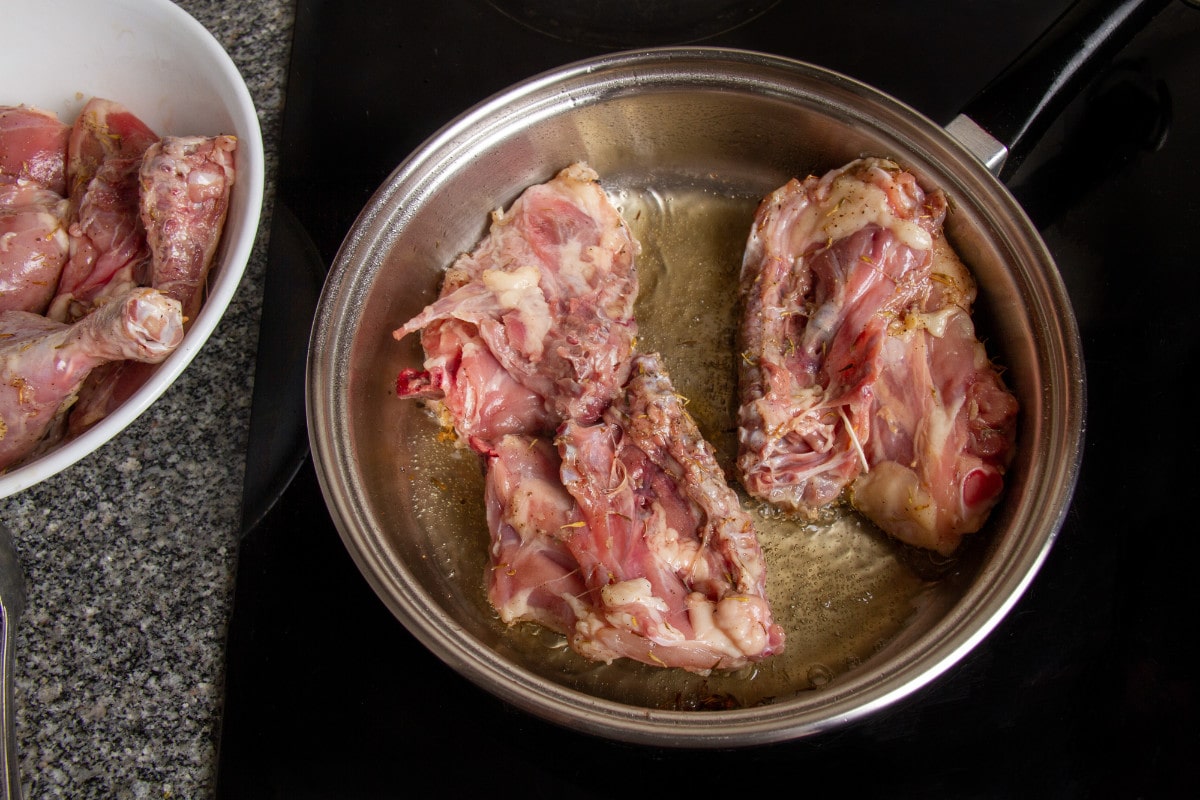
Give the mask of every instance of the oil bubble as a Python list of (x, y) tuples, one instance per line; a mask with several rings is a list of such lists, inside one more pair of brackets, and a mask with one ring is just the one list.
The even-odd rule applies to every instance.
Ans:
[(829, 684), (833, 678), (833, 671), (825, 665), (817, 663), (810, 666), (807, 673), (807, 678), (810, 685), (814, 688), (820, 688)]

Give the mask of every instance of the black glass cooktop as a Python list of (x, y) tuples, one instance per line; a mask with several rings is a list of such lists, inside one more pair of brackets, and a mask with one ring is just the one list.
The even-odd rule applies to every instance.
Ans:
[(1089, 389), (1087, 444), (1078, 492), (1062, 532), (1032, 586), (997, 629), (940, 680), (871, 717), (815, 737), (771, 747), (716, 752), (663, 750), (604, 741), (542, 722), (478, 690), (425, 650), (388, 612), (354, 567), (326, 511), (308, 454), (303, 405), (306, 339), (325, 270), (362, 205), (407, 154), (454, 116), (487, 96), (537, 72), (617, 48), (693, 41), (763, 50), (820, 64), (880, 87), (944, 124), (1059, 13), (1064, 2), (965, 3), (958, 0), (705, 3), (706, 15), (680, 16), (687, 3), (609, 2), (604, 17), (554, 9), (576, 4), (471, 0), (429, 2), (299, 0), (285, 113), (247, 467), (244, 525), (231, 625), (217, 792), (220, 798), (369, 798), (480, 791), (507, 796), (564, 798), (759, 793), (779, 785), (789, 792), (892, 797), (1172, 797), (1197, 795), (1197, 687), (1188, 639), (1196, 628), (1192, 587), (1198, 562), (1190, 464), (1196, 443), (1187, 376), (1198, 360), (1194, 304), (1200, 288), (1195, 229), (1200, 219), (1200, 9), (1174, 2), (1077, 98), (1008, 183), (1046, 237), (1066, 280), (1082, 329)]

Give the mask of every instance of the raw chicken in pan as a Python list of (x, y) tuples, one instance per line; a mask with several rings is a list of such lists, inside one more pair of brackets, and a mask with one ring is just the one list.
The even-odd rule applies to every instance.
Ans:
[(491, 453), (504, 436), (545, 433), (553, 430), (560, 419), (548, 409), (543, 396), (528, 388), (510, 374), (492, 352), (474, 324), (457, 319), (443, 319), (430, 324), (421, 335), (426, 356), (423, 370), (402, 370), (396, 381), (397, 396), (403, 399), (422, 399), (438, 412), (445, 426), (453, 429), (460, 440), (479, 453)]
[(754, 527), (655, 355), (634, 355), (637, 243), (588, 166), (575, 163), (544, 184), (527, 188), (507, 212), (496, 212), (487, 238), (448, 269), (439, 299), (395, 332), (396, 339), (422, 329), (423, 369), (402, 371), (396, 382), (398, 397), (426, 399), (464, 443), (485, 457), (485, 500), (491, 540), (487, 593), (502, 622), (534, 622), (564, 634), (575, 651), (594, 661), (624, 658), (701, 673), (741, 667), (782, 650), (784, 634), (773, 618), (765, 593), (766, 570)]
[(578, 504), (581, 522), (564, 527), (558, 534), (578, 563), (589, 591), (587, 601), (579, 597), (579, 615), (571, 645), (596, 661), (627, 657), (655, 665), (680, 667), (703, 674), (713, 669), (735, 669), (783, 650), (784, 630), (774, 622), (766, 594), (766, 567), (752, 521), (672, 385), (659, 356), (638, 355), (629, 384), (595, 425), (567, 422), (556, 440), (563, 460), (562, 481)]
[(752, 522), (674, 389), (657, 354), (636, 356), (631, 380), (597, 423), (566, 422), (557, 438), (505, 436), (488, 461), (486, 500), (492, 540), (488, 595), (504, 622), (533, 621), (565, 634), (574, 650), (589, 659), (610, 662), (620, 657), (705, 674), (714, 669), (736, 669), (783, 650), (784, 632), (774, 621), (765, 591), (766, 567)]
[(867, 157), (818, 177), (790, 181), (767, 197), (759, 207), (745, 252), (740, 285), (742, 306), (738, 470), (750, 495), (813, 518), (847, 490), (867, 517), (900, 540), (950, 553), (963, 535), (978, 529), (1000, 491), (1011, 450), (1016, 404), (976, 340), (970, 316), (974, 292), (966, 272), (949, 251), (941, 232), (947, 204), (941, 191), (924, 192), (913, 175), (889, 161)]
[(792, 510), (807, 511), (829, 505), (866, 465), (860, 444), (869, 436), (871, 387), (877, 376), (878, 355), (891, 314), (896, 315), (915, 297), (928, 274), (933, 234), (946, 207), (940, 193), (928, 199), (911, 177), (878, 161), (861, 161), (816, 179), (792, 180), (762, 201), (746, 248), (741, 279), (743, 313), (739, 424), (739, 467), (745, 487), (753, 495)]
[(1017, 404), (976, 336), (971, 314), (976, 292), (972, 276), (942, 237), (934, 245), (933, 271), (922, 298), (891, 324), (880, 353), (879, 377), (873, 388), (871, 435), (864, 447), (869, 468), (853, 482), (850, 495), (853, 505), (883, 529), (904, 542), (948, 554), (956, 550), (962, 535), (979, 529), (999, 499), (1014, 446)]
[(409, 370), (398, 376), (397, 391), (401, 397), (441, 398), (462, 438), (482, 453), (490, 451), (499, 435), (551, 432), (565, 419), (596, 420), (627, 378), (636, 332), (633, 308), (638, 289), (635, 266), (638, 244), (601, 187), (596, 172), (581, 162), (565, 169), (548, 182), (527, 188), (508, 210), (494, 212), (489, 233), (474, 251), (459, 258), (447, 271), (439, 298), (394, 333), (398, 340), (421, 329), (426, 359), (423, 370)]
[(485, 504), (490, 534), (489, 565), (486, 578), (488, 598), (504, 623), (533, 622), (568, 636), (573, 631), (589, 592), (581, 569), (562, 538), (563, 532), (583, 523), (574, 499), (563, 485), (560, 475), (561, 459), (550, 437), (507, 435), (500, 438), (486, 463)]

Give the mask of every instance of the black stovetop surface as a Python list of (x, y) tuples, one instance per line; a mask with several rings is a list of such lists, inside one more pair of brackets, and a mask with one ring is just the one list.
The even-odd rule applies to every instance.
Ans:
[[(853, 796), (930, 797), (1197, 797), (1197, 685), (1188, 641), (1197, 628), (1194, 595), (1198, 553), (1190, 463), (1196, 443), (1187, 373), (1196, 366), (1200, 147), (1200, 12), (1178, 0), (1123, 52), (1091, 91), (1080, 96), (1009, 183), (1041, 230), (1064, 275), (1082, 329), (1089, 391), (1087, 445), (1077, 494), (1061, 534), (1034, 582), (1007, 618), (954, 668), (921, 691), (861, 721), (795, 743), (718, 752), (664, 750), (605, 741), (542, 722), (478, 690), (424, 649), (387, 610), (355, 568), (328, 516), (307, 451), (303, 381), (308, 332), (324, 273), (360, 208), (403, 158), (451, 118), (492, 93), (542, 70), (627, 45), (678, 43), (669, 37), (583, 43), (536, 33), (479, 0), (430, 2), (299, 0), (282, 140), (247, 466), (243, 533), (231, 625), (217, 787), (220, 798), (369, 798), (442, 790), (457, 796), (475, 790), (521, 797), (758, 793), (775, 786)], [(820, 64), (875, 85), (943, 123), (1047, 25), (1064, 3), (1027, 0), (987, 4), (941, 0), (785, 3), (705, 43), (764, 50)]]

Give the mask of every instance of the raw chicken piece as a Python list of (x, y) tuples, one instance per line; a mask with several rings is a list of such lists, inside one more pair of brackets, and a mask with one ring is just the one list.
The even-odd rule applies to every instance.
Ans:
[(0, 310), (22, 310), (43, 315), (55, 293), (69, 251), (69, 240), (66, 230), (67, 201), (55, 192), (24, 178), (14, 179), (0, 178)]
[(427, 355), (423, 370), (403, 370), (397, 379), (396, 388), (398, 397), (432, 400), (444, 426), (456, 430), (460, 438), (478, 453), (489, 453), (503, 436), (552, 431), (560, 420), (547, 409), (544, 397), (521, 385), (497, 360), (473, 324), (454, 319), (437, 321), (426, 329), (422, 338)]
[[(222, 233), (235, 174), (234, 157), (237, 141), (233, 136), (210, 137), (166, 137), (150, 146), (143, 156), (138, 177), (140, 217), (149, 251), (149, 285), (180, 301), (183, 309), (185, 329), (199, 311), (204, 298), (204, 286)], [(153, 367), (129, 360), (103, 365), (89, 376), (70, 415), (69, 434), (75, 437), (98, 422), (131, 396), (152, 375)], [(123, 281), (108, 279), (101, 293), (109, 292)], [(148, 278), (137, 273), (129, 277), (143, 282)]]
[(979, 530), (1000, 495), (1014, 446), (1017, 404), (977, 339), (970, 315), (976, 292), (973, 278), (942, 237), (935, 243), (933, 275), (924, 300), (892, 323), (882, 348), (879, 379), (873, 387), (872, 434), (864, 448), (870, 468), (852, 484), (852, 504), (884, 530), (902, 541), (948, 554), (957, 549), (963, 535)]
[(575, 627), (577, 599), (587, 596), (587, 588), (573, 555), (561, 540), (562, 532), (581, 522), (573, 497), (563, 487), (560, 476), (560, 458), (549, 438), (508, 435), (500, 438), (487, 462), (485, 500), (491, 541), (487, 588), (489, 599), (504, 623), (533, 622), (569, 636)]
[(225, 135), (214, 137), (166, 137), (150, 146), (145, 152), (139, 174), (141, 217), (152, 257), (151, 285), (182, 303), (185, 318), (190, 320), (198, 313), (203, 299), (203, 287), (212, 263), (225, 221), (235, 177), (236, 136)]
[(94, 368), (113, 360), (132, 359), (153, 363), (160, 362), (175, 349), (184, 336), (179, 302), (149, 288), (137, 288), (118, 298), (112, 298), (80, 321), (69, 325), (23, 311), (0, 312), (0, 469), (5, 469), (41, 451), (61, 436), (63, 418), (85, 378)]
[(811, 515), (838, 498), (843, 490), (867, 465), (862, 447), (870, 435), (873, 386), (888, 322), (916, 297), (929, 276), (931, 246), (946, 211), (942, 193), (924, 193), (913, 177), (888, 160), (861, 159), (819, 177), (791, 181), (767, 197), (759, 207), (744, 256), (740, 287), (742, 304), (738, 470), (749, 494), (787, 509)]
[(72, 129), (51, 112), (28, 106), (0, 106), (0, 177), (29, 180), (61, 196), (65, 196), (67, 191), (66, 164), (68, 138)]
[[(423, 370), (401, 373), (396, 386), (401, 397), (443, 398), (462, 438), (484, 453), (494, 446), (494, 435), (520, 432), (511, 425), (493, 426), (488, 411), (499, 407), (499, 396), (487, 396), (488, 387), (501, 386), (505, 395), (519, 387), (531, 433), (552, 431), (563, 419), (595, 421), (627, 377), (636, 331), (632, 310), (638, 289), (634, 262), (639, 246), (589, 167), (579, 162), (563, 170), (552, 181), (527, 188), (507, 211), (494, 211), (490, 231), (473, 253), (461, 255), (447, 271), (439, 298), (394, 333), (397, 340), (421, 329), (426, 360)], [(532, 394), (542, 405), (540, 413), (527, 413)], [(476, 369), (468, 377), (457, 374), (465, 364)], [(441, 329), (452, 322), (456, 329), (448, 334)], [(507, 377), (485, 372), (499, 368)]]
[(121, 294), (132, 286), (149, 284), (150, 261), (145, 232), (140, 218), (139, 173), (145, 151), (159, 139), (143, 122), (121, 104), (95, 97), (84, 106), (71, 131), (68, 149), (68, 180), (71, 221), (68, 231), (71, 239), (70, 255), (47, 315), (63, 323), (79, 319), (105, 296)]
[(85, 105), (71, 127), (67, 148), (67, 193), (75, 207), (102, 164), (111, 158), (140, 160), (147, 148), (159, 139), (158, 135), (130, 110), (121, 104), (104, 98), (92, 98)]
[[(99, 366), (90, 373), (78, 393), (77, 400), (68, 414), (67, 438), (77, 437), (109, 415), (134, 394), (154, 374), (155, 364), (129, 360), (111, 362)], [(186, 316), (182, 320), (186, 330)]]
[(440, 298), (395, 333), (397, 339), (421, 329), (425, 369), (402, 371), (396, 383), (398, 397), (436, 400), (443, 417), (472, 448), (486, 457), (486, 502), (491, 540), (488, 596), (504, 622), (530, 621), (563, 633), (585, 658), (608, 661), (626, 656), (655, 666), (677, 666), (700, 673), (743, 666), (782, 649), (783, 631), (773, 620), (765, 595), (765, 568), (753, 526), (655, 356), (634, 356), (637, 244), (589, 167), (576, 163), (547, 183), (528, 188), (507, 212), (495, 211), (490, 233), (473, 253), (460, 257), (446, 273)]
[(141, 161), (127, 158), (113, 158), (103, 163), (81, 197), (68, 231), (70, 238), (70, 256), (62, 272), (56, 294), (47, 313), (53, 319), (63, 322), (76, 321), (107, 296), (119, 294), (144, 282), (143, 273), (148, 271), (148, 253), (144, 231), (138, 218), (138, 191), (137, 172)]
[(1014, 444), (1017, 404), (976, 337), (971, 315), (976, 286), (942, 234), (947, 202), (939, 191), (924, 193), (913, 177), (891, 162), (864, 158), (819, 178), (790, 182), (762, 203), (747, 248), (742, 275), (744, 362), (741, 369), (742, 405), (739, 412), (739, 468), (751, 495), (809, 515), (847, 493), (852, 504), (879, 527), (903, 542), (949, 554), (957, 549), (963, 535), (979, 529), (1000, 496)]
[(571, 647), (591, 659), (607, 661), (624, 656), (653, 665), (679, 667), (702, 674), (714, 669), (736, 669), (782, 650), (785, 633), (774, 621), (765, 592), (766, 567), (752, 522), (671, 384), (657, 354), (636, 356), (630, 383), (595, 425), (569, 420), (556, 439), (562, 459), (562, 482), (578, 504), (581, 521), (560, 525), (559, 534), (580, 568), (589, 593), (572, 598), (577, 615)]

